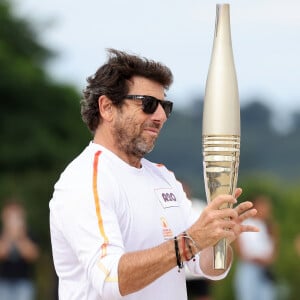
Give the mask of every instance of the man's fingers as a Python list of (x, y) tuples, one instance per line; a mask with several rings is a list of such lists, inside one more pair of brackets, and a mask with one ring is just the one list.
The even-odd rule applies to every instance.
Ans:
[(209, 204), (212, 209), (218, 209), (223, 205), (227, 203), (234, 204), (238, 203), (237, 202), (237, 201), (233, 196), (229, 195), (220, 195), (213, 199), (210, 204)]
[(238, 216), (237, 211), (233, 209), (229, 208), (225, 208), (225, 209), (218, 210), (216, 213), (218, 217), (218, 218), (223, 219), (236, 219)]
[(236, 200), (242, 193), (242, 189), (240, 188), (236, 188), (235, 190), (234, 197), (230, 195), (224, 194), (220, 195), (213, 199), (211, 206), (214, 209), (219, 209), (222, 205), (226, 203), (235, 204), (237, 203), (237, 200)]
[(250, 218), (254, 217), (257, 213), (257, 211), (254, 207), (253, 209), (251, 209), (243, 213), (239, 216), (239, 221), (242, 222), (247, 219)]
[(256, 226), (246, 225), (241, 225), (240, 229), (242, 233), (243, 232), (258, 232), (260, 231), (259, 228), (255, 227)]
[(238, 205), (235, 209), (238, 215), (240, 223), (249, 218), (253, 217), (257, 214), (257, 210), (255, 208), (251, 208), (253, 207), (253, 203), (248, 201), (247, 201)]
[(242, 193), (242, 189), (240, 188), (236, 188), (235, 193), (235, 198), (238, 198)]
[(241, 203), (237, 206), (236, 206), (235, 210), (237, 211), (238, 215), (240, 215), (244, 213), (246, 211), (253, 207), (253, 203), (249, 201), (246, 201)]

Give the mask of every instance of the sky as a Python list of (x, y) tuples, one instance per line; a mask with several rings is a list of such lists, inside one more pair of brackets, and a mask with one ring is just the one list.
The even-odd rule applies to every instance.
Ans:
[[(15, 4), (17, 12), (37, 25), (39, 36), (43, 44), (57, 53), (57, 57), (48, 65), (49, 72), (57, 79), (74, 84), (82, 91), (86, 83), (86, 78), (97, 70), (105, 61), (107, 57), (106, 48), (114, 48), (126, 51), (160, 61), (170, 67), (174, 76), (174, 82), (168, 93), (168, 98), (172, 98), (176, 106), (181, 107), (187, 105), (192, 95), (198, 96), (204, 94), (206, 79), (208, 71), (213, 42), (216, 11), (216, 2), (209, 0), (87, 0), (83, 1), (65, 0), (12, 0)], [(287, 112), (300, 111), (300, 0), (235, 0), (226, 2), (230, 4), (231, 33), (233, 50), (238, 82), (241, 105), (246, 104), (252, 99), (257, 98), (261, 99), (280, 115)]]

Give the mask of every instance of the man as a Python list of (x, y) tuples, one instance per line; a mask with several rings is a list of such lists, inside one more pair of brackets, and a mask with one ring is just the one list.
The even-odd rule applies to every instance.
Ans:
[[(59, 277), (59, 299), (109, 299), (171, 299), (186, 300), (185, 276), (182, 263), (187, 263), (194, 272), (212, 279), (219, 279), (224, 277), (228, 271), (217, 271), (212, 269), (212, 247), (220, 238), (227, 238), (230, 243), (242, 232), (257, 230), (251, 226), (241, 226), (240, 222), (256, 214), (250, 202), (241, 204), (234, 209), (217, 209), (225, 202), (236, 203), (236, 199), (228, 195), (217, 197), (204, 211), (199, 218), (192, 213), (190, 203), (175, 176), (162, 165), (152, 163), (142, 157), (152, 150), (159, 133), (170, 114), (172, 109), (172, 103), (165, 99), (165, 92), (172, 82), (172, 75), (169, 69), (162, 64), (122, 52), (111, 49), (108, 61), (89, 78), (82, 102), (82, 117), (93, 134), (93, 140), (81, 154), (67, 167), (56, 184), (54, 193), (50, 205), (50, 219), (53, 254), (56, 271)], [(228, 267), (232, 260), (232, 254), (229, 248)], [(241, 192), (239, 188), (236, 193), (237, 198)]]

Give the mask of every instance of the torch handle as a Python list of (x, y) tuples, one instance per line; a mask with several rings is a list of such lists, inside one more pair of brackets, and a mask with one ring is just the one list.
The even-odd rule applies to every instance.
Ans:
[(226, 269), (227, 253), (227, 244), (226, 239), (222, 239), (213, 247), (214, 253), (214, 269)]
[[(219, 195), (224, 194), (228, 194), (233, 195), (235, 191), (237, 182), (240, 150), (240, 136), (203, 136), (203, 167), (206, 195), (208, 204)], [(220, 240), (214, 247), (214, 269), (225, 269), (226, 261), (226, 240)], [(220, 210), (230, 206), (229, 203), (220, 207)]]

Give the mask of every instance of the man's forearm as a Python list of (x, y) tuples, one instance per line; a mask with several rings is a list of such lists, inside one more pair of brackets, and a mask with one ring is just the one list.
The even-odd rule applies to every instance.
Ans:
[(150, 249), (134, 252), (124, 254), (120, 259), (118, 268), (119, 288), (121, 295), (126, 295), (140, 290), (171, 269), (176, 266), (176, 255), (174, 249), (174, 243), (172, 239), (158, 246)]
[(39, 249), (37, 245), (31, 241), (28, 237), (25, 237), (21, 239), (15, 241), (15, 245), (16, 245), (21, 255), (25, 260), (30, 261), (34, 261), (38, 259), (39, 255)]

